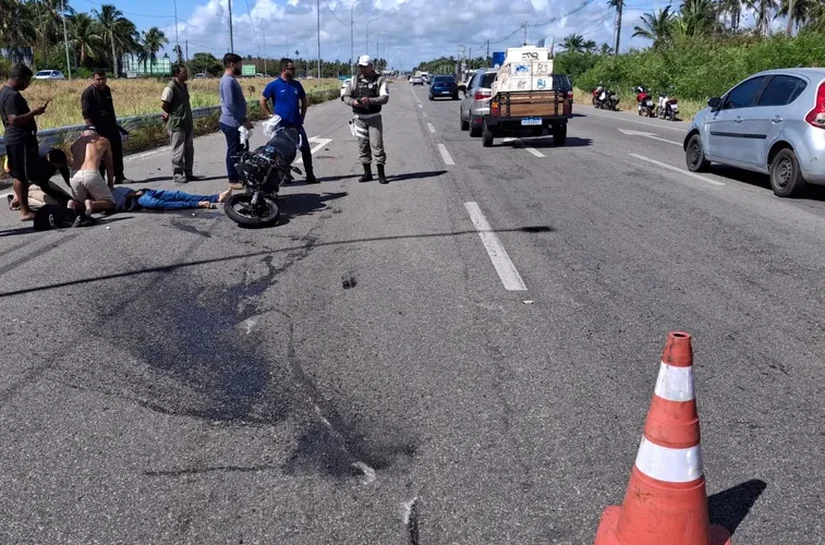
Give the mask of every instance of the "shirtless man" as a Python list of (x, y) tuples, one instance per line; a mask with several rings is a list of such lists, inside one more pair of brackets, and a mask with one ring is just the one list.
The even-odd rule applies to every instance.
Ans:
[[(114, 185), (113, 156), (109, 140), (99, 134), (94, 127), (89, 126), (71, 146), (71, 152), (74, 159), (73, 167), (76, 171), (70, 182), (74, 200), (69, 203), (68, 207), (78, 209), (81, 202), (86, 214), (90, 215), (95, 212), (111, 213), (115, 211), (115, 204), (111, 189)], [(108, 185), (103, 179), (99, 171), (101, 161), (105, 164), (108, 181)]]

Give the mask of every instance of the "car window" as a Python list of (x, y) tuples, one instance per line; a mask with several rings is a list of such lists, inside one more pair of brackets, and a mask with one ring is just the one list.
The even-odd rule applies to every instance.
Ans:
[(723, 109), (737, 109), (752, 106), (758, 93), (761, 89), (767, 76), (760, 76), (745, 81), (740, 84), (730, 91), (726, 99)]
[(566, 74), (553, 74), (553, 89), (562, 89), (566, 90), (572, 87), (568, 78)]
[(779, 75), (773, 77), (766, 87), (759, 100), (758, 106), (783, 106), (792, 103), (804, 90), (807, 84), (804, 80), (796, 77), (785, 75)]
[(494, 72), (489, 73), (485, 73), (480, 87), (487, 88), (492, 88), (492, 85), (498, 73)]
[(476, 83), (478, 79), (478, 74), (474, 74), (470, 79), (467, 84), (467, 89), (473, 89), (476, 87)]

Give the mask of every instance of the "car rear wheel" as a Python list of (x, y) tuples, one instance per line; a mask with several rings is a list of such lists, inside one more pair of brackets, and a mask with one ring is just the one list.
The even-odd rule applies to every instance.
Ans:
[(469, 121), (465, 120), (463, 116), (463, 113), (460, 113), (460, 127), (462, 131), (467, 131), (470, 129), (470, 125)]
[(793, 151), (787, 148), (778, 152), (771, 163), (770, 170), (770, 181), (771, 187), (775, 194), (780, 197), (789, 197), (797, 195), (804, 189), (805, 182), (802, 176), (798, 161)]
[(491, 128), (485, 123), (483, 123), (482, 128), (482, 141), (483, 147), (489, 147), (493, 146), (494, 134)]
[(686, 165), (691, 172), (702, 172), (708, 170), (710, 163), (705, 157), (702, 145), (700, 134), (694, 134), (690, 139), (686, 148)]
[(472, 116), (470, 116), (470, 129), (469, 127), (471, 137), (478, 137), (482, 135), (482, 130), (481, 123), (478, 123), (478, 120)]
[(559, 124), (552, 127), (553, 142), (555, 146), (561, 146), (565, 145), (567, 136), (567, 124)]

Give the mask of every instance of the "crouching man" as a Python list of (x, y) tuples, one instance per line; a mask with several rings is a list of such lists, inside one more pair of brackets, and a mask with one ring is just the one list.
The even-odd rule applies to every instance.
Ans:
[[(115, 204), (111, 189), (114, 184), (113, 157), (111, 145), (108, 139), (100, 135), (93, 126), (89, 126), (72, 145), (71, 150), (74, 162), (75, 175), (71, 178), (70, 183), (73, 195), (73, 201), (68, 204), (70, 208), (81, 208), (78, 204), (82, 202), (82, 208), (87, 215), (94, 213), (111, 213), (115, 211)], [(99, 170), (101, 163), (105, 164), (108, 182), (104, 181)]]

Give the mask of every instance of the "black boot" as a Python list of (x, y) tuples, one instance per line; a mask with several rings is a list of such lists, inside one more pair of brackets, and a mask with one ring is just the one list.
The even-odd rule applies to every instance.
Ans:
[(316, 184), (321, 182), (317, 179), (312, 170), (307, 170), (306, 173), (305, 183), (308, 184)]
[(383, 164), (379, 164), (378, 166), (377, 164), (378, 174), (378, 179), (380, 184), (386, 184), (389, 182), (388, 181), (385, 175), (385, 167)]
[(373, 180), (372, 170), (371, 168), (371, 164), (364, 164), (363, 166), (364, 170), (364, 174), (360, 177), (359, 182), (369, 182)]

